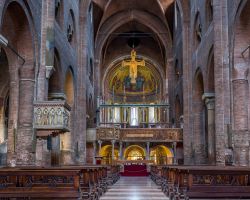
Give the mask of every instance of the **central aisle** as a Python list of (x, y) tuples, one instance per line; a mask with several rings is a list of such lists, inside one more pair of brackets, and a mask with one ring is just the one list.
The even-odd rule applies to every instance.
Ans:
[(108, 190), (100, 199), (101, 200), (167, 200), (170, 199), (166, 197), (161, 190), (159, 186), (156, 186), (154, 182), (148, 177), (121, 177), (119, 181)]

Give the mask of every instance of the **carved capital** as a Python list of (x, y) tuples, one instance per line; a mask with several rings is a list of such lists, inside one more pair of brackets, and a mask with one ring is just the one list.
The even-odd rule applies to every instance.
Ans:
[(247, 79), (247, 77), (249, 70), (249, 63), (247, 62), (240, 62), (242, 63), (238, 63), (234, 65), (233, 76), (234, 79)]
[(202, 98), (205, 102), (206, 106), (208, 110), (214, 110), (215, 108), (215, 94), (213, 93), (204, 93), (202, 97)]
[(49, 79), (55, 70), (53, 66), (48, 66), (44, 67), (46, 68), (46, 78)]

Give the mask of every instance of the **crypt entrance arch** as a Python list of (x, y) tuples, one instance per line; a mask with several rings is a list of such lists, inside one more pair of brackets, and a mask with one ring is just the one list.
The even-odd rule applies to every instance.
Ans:
[(153, 160), (154, 162), (154, 164), (163, 165), (169, 164), (173, 164), (173, 160), (174, 156), (173, 153), (170, 148), (167, 147), (163, 145), (158, 145), (154, 147), (153, 147), (150, 152), (150, 160)]
[(124, 156), (125, 160), (129, 160), (133, 161), (140, 160), (145, 160), (146, 156), (146, 154), (145, 149), (138, 145), (131, 145), (127, 147), (124, 152)]

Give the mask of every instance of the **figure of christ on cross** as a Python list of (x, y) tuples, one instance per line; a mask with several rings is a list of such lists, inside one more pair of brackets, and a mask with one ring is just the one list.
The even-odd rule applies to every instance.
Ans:
[(140, 66), (145, 66), (145, 62), (144, 60), (140, 61), (136, 61), (136, 51), (133, 49), (132, 48), (131, 55), (131, 60), (129, 61), (123, 61), (122, 63), (122, 67), (128, 66), (130, 67), (129, 71), (131, 80), (131, 84), (135, 84), (136, 83), (137, 73), (137, 67)]

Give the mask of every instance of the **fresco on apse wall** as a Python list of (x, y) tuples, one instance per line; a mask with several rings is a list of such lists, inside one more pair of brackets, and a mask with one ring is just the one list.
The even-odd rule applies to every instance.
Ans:
[(135, 83), (131, 82), (131, 78), (129, 74), (129, 66), (122, 67), (120, 63), (119, 66), (115, 68), (111, 76), (110, 75), (109, 87), (109, 91), (113, 93), (113, 89), (116, 95), (124, 95), (124, 93), (128, 96), (134, 95), (138, 95), (138, 93), (148, 95), (156, 93), (157, 88), (159, 84), (155, 77), (153, 72), (149, 67), (145, 66), (138, 66), (137, 78)]

